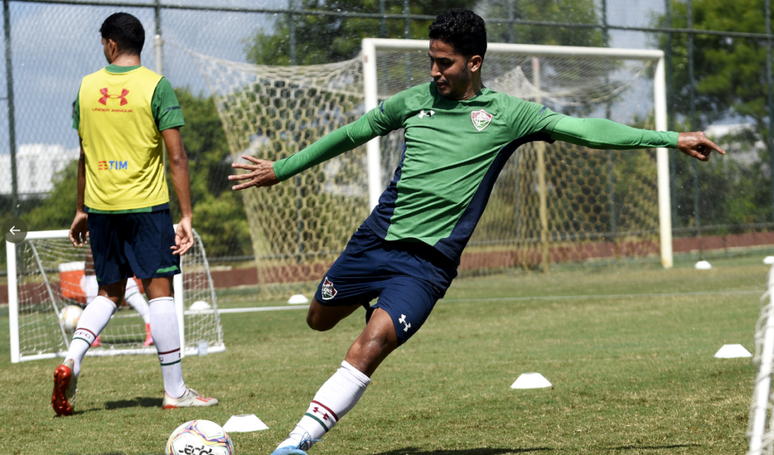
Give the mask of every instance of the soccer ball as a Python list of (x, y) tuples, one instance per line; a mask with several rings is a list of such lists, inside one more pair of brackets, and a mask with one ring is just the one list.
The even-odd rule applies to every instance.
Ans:
[(166, 446), (165, 454), (170, 455), (182, 455), (187, 454), (200, 455), (233, 455), (234, 449), (231, 439), (221, 426), (211, 421), (205, 420), (192, 420), (181, 425), (173, 431), (168, 440)]
[(69, 305), (64, 307), (61, 311), (59, 315), (60, 320), (62, 325), (66, 331), (71, 332), (76, 328), (79, 319), (83, 311), (80, 306), (74, 305)]

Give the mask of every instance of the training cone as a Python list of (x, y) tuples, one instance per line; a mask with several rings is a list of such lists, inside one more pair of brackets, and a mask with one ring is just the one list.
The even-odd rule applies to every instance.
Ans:
[(695, 264), (695, 268), (698, 270), (709, 270), (712, 268), (711, 264), (707, 261), (700, 261)]
[(752, 357), (752, 354), (740, 344), (726, 344), (713, 356), (716, 358), (737, 358)]
[(264, 430), (270, 428), (262, 422), (255, 414), (246, 414), (244, 415), (232, 415), (223, 427), (223, 428), (227, 433), (250, 432)]
[(528, 389), (543, 388), (552, 387), (552, 384), (543, 376), (539, 373), (522, 373), (517, 379), (511, 386), (512, 389)]
[(309, 300), (304, 295), (299, 294), (291, 296), (287, 303), (290, 304), (305, 304), (309, 303)]

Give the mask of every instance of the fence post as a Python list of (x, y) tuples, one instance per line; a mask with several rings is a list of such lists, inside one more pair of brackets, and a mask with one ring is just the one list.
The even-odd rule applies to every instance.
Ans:
[(11, 54), (12, 50), (10, 14), (9, 7), (10, 0), (3, 0), (4, 31), (5, 47), (6, 81), (8, 116), (9, 142), (11, 165), (12, 187), (12, 213), (15, 218), (18, 218), (20, 214), (18, 192), (18, 179), (16, 153), (17, 153), (15, 133), (15, 114), (14, 99), (12, 58)]
[[(698, 130), (698, 124), (695, 107), (696, 101), (696, 85), (694, 67), (694, 42), (692, 8), (692, 0), (687, 0), (687, 27), (689, 31), (687, 38), (688, 47), (689, 79), (689, 90), (690, 104), (689, 108), (690, 124), (691, 131)], [(697, 238), (701, 239), (701, 224), (700, 203), (698, 169), (698, 162), (692, 159), (693, 181), (694, 209), (694, 221)], [(703, 259), (703, 247), (700, 240), (699, 245), (700, 259)]]
[[(774, 170), (774, 138), (771, 137), (774, 135), (774, 98), (772, 84), (772, 52), (771, 29), (771, 17), (770, 0), (765, 0), (765, 28), (767, 36), (766, 44), (767, 50), (766, 56), (767, 100), (768, 109), (769, 131), (767, 144), (770, 156), (770, 168)], [(774, 220), (774, 175), (772, 175), (772, 220)]]

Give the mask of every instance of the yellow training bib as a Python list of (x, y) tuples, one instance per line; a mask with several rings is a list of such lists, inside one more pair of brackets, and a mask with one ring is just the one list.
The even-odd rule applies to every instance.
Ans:
[(151, 105), (154, 92), (161, 76), (143, 67), (123, 73), (112, 73), (104, 69), (84, 77), (79, 93), (79, 131), (85, 155), (86, 185), (84, 199), (85, 205), (91, 209), (110, 211), (139, 209), (163, 204), (169, 202), (169, 194), (164, 174), (162, 138), (155, 121)]

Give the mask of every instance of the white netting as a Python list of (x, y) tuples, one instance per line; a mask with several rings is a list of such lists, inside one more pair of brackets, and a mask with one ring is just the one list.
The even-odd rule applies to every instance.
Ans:
[(771, 417), (774, 409), (774, 399), (771, 388), (774, 360), (774, 266), (768, 273), (767, 290), (761, 299), (763, 303), (760, 311), (760, 315), (755, 328), (755, 355), (753, 359), (756, 373), (748, 426), (749, 450), (748, 455), (772, 455), (774, 451), (774, 429)]
[[(550, 145), (528, 144), (520, 148), (502, 172), (487, 209), (463, 257), (461, 268), (484, 272), (504, 267), (531, 266), (541, 262), (580, 261), (595, 257), (655, 255), (658, 251), (658, 218), (655, 153), (598, 151), (560, 143)], [(363, 115), (362, 57), (334, 64), (286, 67), (255, 65), (231, 62), (190, 52), (212, 91), (235, 160), (243, 153), (274, 161), (299, 151), (327, 133)], [(360, 147), (272, 188), (243, 191), (261, 285), (259, 297), (281, 297), (300, 292), (309, 292), (345, 245), (348, 238), (369, 213), (365, 147)], [(607, 118), (635, 126), (653, 128), (653, 81), (650, 61), (594, 57), (534, 57), (500, 52), (487, 55), (483, 71), (485, 86), (546, 105), (558, 112)], [(429, 80), (427, 50), (382, 50), (376, 50), (378, 97), (381, 101), (400, 91)], [(397, 131), (381, 139), (383, 188), (389, 182), (403, 152), (403, 131)]]
[[(62, 355), (66, 352), (72, 333), (68, 333), (60, 324), (58, 315), (66, 305), (85, 306), (86, 300), (85, 273), (93, 274), (93, 267), (87, 267), (87, 248), (74, 248), (64, 234), (56, 238), (25, 240), (17, 245), (17, 269), (19, 348), (21, 359), (49, 354)], [(194, 245), (182, 258), (184, 300), (186, 309), (195, 302), (206, 301), (209, 311), (186, 311), (184, 318), (186, 353), (196, 353), (199, 342), (206, 341), (211, 352), (223, 350), (224, 346), (216, 299), (203, 246), (199, 237), (196, 233)], [(142, 347), (146, 334), (145, 320), (124, 301), (101, 335), (101, 346), (89, 349), (89, 355), (104, 355), (156, 353), (155, 347)]]

